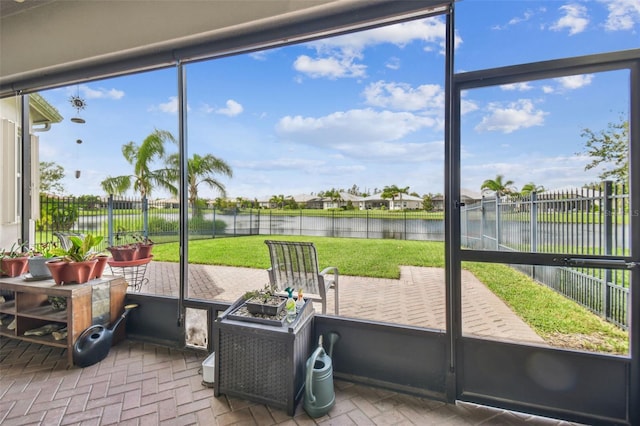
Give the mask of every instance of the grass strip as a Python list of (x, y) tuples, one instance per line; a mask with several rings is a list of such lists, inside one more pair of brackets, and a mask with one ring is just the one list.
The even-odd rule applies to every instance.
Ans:
[[(397, 279), (400, 275), (400, 265), (444, 268), (444, 242), (379, 239), (364, 239), (294, 236), (261, 236), (192, 240), (189, 244), (189, 263), (267, 269), (270, 265), (268, 250), (263, 240), (270, 239), (294, 241), (313, 241), (317, 248), (320, 269), (330, 266), (337, 266), (342, 275)], [(463, 268), (469, 270), (546, 341), (553, 346), (608, 353), (628, 354), (628, 337), (626, 332), (611, 324), (574, 302), (514, 269), (502, 264), (463, 262)], [(153, 260), (179, 262), (178, 243), (155, 244)]]

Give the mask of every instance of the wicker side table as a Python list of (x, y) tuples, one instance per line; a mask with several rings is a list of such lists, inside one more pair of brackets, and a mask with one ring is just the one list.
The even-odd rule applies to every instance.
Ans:
[(238, 300), (214, 322), (214, 347), (216, 351), (214, 370), (214, 395), (226, 394), (283, 409), (290, 415), (294, 415), (295, 409), (303, 394), (306, 362), (312, 351), (312, 334), (313, 306), (311, 301), (307, 301), (302, 311), (292, 323), (279, 326), (261, 324), (252, 322), (229, 319), (227, 315), (243, 304), (244, 300)]

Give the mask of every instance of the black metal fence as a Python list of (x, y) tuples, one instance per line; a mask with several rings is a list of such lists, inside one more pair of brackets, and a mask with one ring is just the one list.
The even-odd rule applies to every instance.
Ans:
[[(625, 188), (605, 182), (600, 190), (587, 189), (535, 194), (525, 197), (484, 198), (476, 203), (469, 203), (461, 210), (462, 246), (468, 248), (549, 253), (623, 255), (629, 252), (629, 201)], [(444, 222), (442, 214), (419, 211), (349, 210), (303, 210), (281, 211), (253, 209), (200, 209), (196, 215), (189, 214), (189, 239), (253, 235), (292, 235), (444, 241)], [(41, 196), (41, 218), (36, 224), (36, 242), (55, 241), (53, 233), (63, 231), (96, 234), (106, 236), (103, 247), (131, 242), (136, 236), (149, 237), (157, 243), (179, 241), (179, 210), (177, 205), (166, 202), (149, 202), (145, 199), (84, 197), (66, 198)], [(624, 328), (628, 327), (629, 274), (625, 271), (587, 268), (530, 266), (516, 267), (536, 280), (565, 295), (612, 322)]]
[[(462, 246), (476, 249), (550, 253), (613, 255), (620, 256), (629, 255), (629, 201), (626, 188), (604, 181), (600, 189), (589, 189), (585, 188), (548, 193), (533, 193), (528, 197), (514, 196), (483, 199), (476, 203), (468, 204), (462, 209)], [(628, 327), (629, 275), (627, 271), (589, 268), (513, 265), (518, 269), (540, 282), (579, 303), (610, 321), (624, 328)]]
[[(190, 239), (253, 235), (299, 235), (362, 238), (381, 238), (444, 241), (444, 225), (442, 213), (432, 213), (421, 211), (345, 210), (286, 210), (232, 209), (199, 209), (196, 215), (190, 212), (188, 221)], [(137, 235), (150, 238), (157, 242), (179, 241), (179, 210), (175, 203), (163, 202), (152, 202), (145, 199), (111, 197), (107, 199), (91, 198), (90, 202), (85, 198), (41, 196), (41, 219), (36, 223), (37, 241), (54, 241), (53, 232), (93, 233), (106, 236), (103, 246), (131, 242)]]

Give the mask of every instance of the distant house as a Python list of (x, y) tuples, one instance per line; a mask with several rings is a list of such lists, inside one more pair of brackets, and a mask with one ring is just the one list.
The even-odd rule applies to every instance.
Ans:
[(361, 200), (360, 210), (386, 208), (390, 210), (420, 210), (423, 206), (423, 200), (422, 198), (406, 194), (399, 194), (395, 199), (386, 199), (381, 197), (382, 193), (377, 193)]
[(363, 198), (360, 202), (359, 210), (363, 210), (376, 209), (384, 208), (389, 209), (389, 200), (381, 198), (381, 193), (379, 193)]
[(423, 198), (401, 193), (394, 199), (389, 200), (389, 210), (418, 210), (422, 209), (423, 205)]
[(563, 187), (545, 191), (537, 194), (536, 198), (539, 203), (537, 207), (543, 211), (553, 212), (570, 211), (592, 211), (602, 203), (604, 194), (600, 191), (587, 188), (570, 186)]
[(322, 200), (323, 204), (323, 209), (339, 208), (343, 208), (348, 206), (350, 201), (354, 208), (358, 208), (361, 201), (363, 197), (344, 192), (339, 192), (340, 199), (332, 199), (328, 197), (324, 197)]
[(164, 199), (158, 199), (150, 201), (149, 200), (149, 205), (150, 207), (159, 208), (167, 208), (172, 209), (179, 208), (179, 200), (175, 198), (168, 198)]
[[(461, 202), (467, 204), (473, 203), (478, 201), (482, 199), (482, 195), (478, 192), (472, 191), (467, 189), (461, 188), (460, 195), (461, 193)], [(433, 197), (432, 199), (433, 207), (435, 211), (444, 211), (444, 206), (445, 200), (443, 195), (439, 194), (439, 195)]]
[(301, 208), (316, 209), (323, 209), (323, 199), (315, 195), (307, 194), (299, 194), (292, 197), (295, 201)]

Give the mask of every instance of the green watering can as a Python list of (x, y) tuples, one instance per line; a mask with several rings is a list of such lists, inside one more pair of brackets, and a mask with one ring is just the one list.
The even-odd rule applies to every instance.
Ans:
[[(318, 346), (306, 363), (305, 397), (303, 407), (309, 416), (313, 418), (320, 417), (328, 413), (335, 403), (335, 396), (333, 384), (332, 361), (330, 356), (326, 354), (322, 344), (324, 336), (320, 335)], [(330, 338), (330, 354), (332, 351), (333, 345), (340, 336), (336, 333), (331, 333)]]

